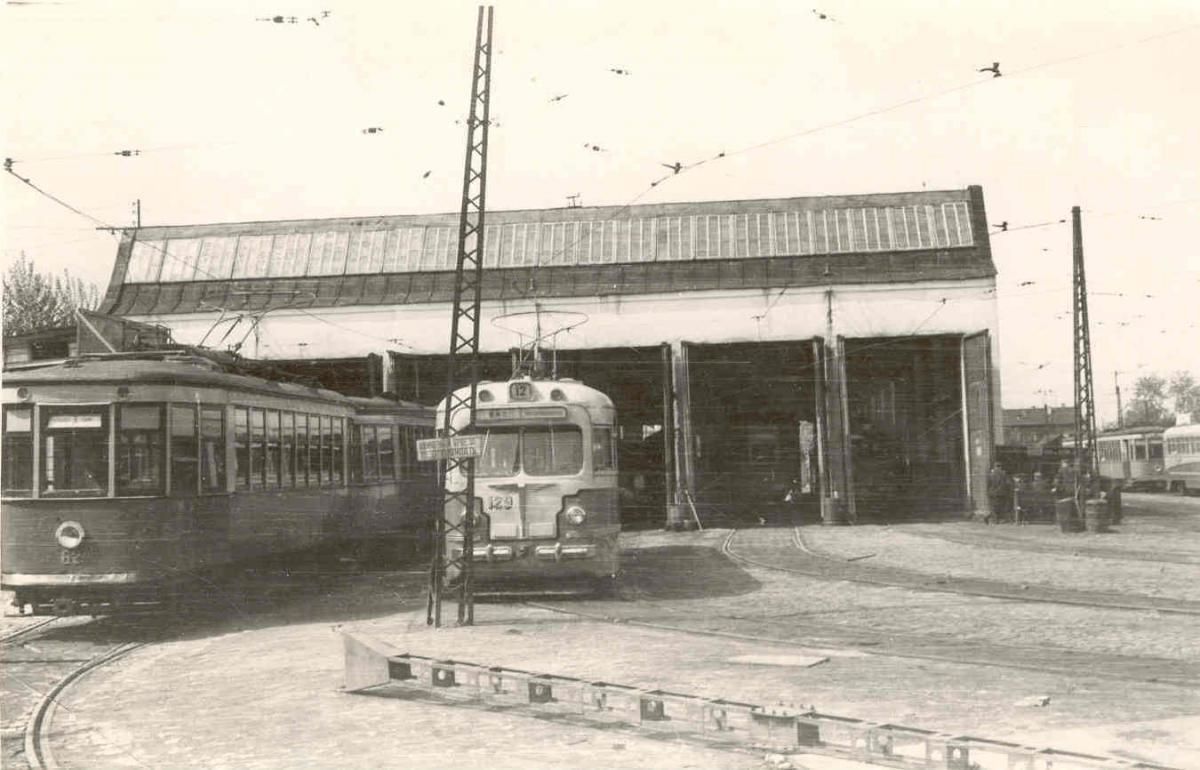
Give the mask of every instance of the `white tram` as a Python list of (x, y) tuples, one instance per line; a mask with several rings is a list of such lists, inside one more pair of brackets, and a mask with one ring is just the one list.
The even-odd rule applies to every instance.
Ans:
[[(616, 440), (616, 414), (611, 400), (601, 392), (575, 381), (521, 378), (505, 382), (483, 382), (478, 385), (476, 431), (484, 436), (482, 454), (475, 462), (475, 515), (473, 559), (475, 579), (524, 578), (546, 580), (581, 578), (602, 585), (610, 582), (618, 570), (619, 558), (617, 541), (620, 525)], [(462, 553), (462, 540), (450, 534), (445, 545), (454, 558)], [(457, 472), (446, 479), (448, 489), (462, 490), (467, 480)], [(455, 429), (465, 428), (469, 416), (464, 408), (451, 415)], [(437, 426), (444, 425), (445, 399), (438, 406)], [(446, 511), (448, 518), (461, 517), (462, 511)]]

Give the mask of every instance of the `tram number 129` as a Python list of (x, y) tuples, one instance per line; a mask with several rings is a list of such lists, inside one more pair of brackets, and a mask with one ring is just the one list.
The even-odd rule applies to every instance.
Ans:
[(487, 511), (501, 511), (512, 510), (514, 506), (514, 501), (513, 496), (509, 495), (500, 496), (494, 495), (488, 498)]

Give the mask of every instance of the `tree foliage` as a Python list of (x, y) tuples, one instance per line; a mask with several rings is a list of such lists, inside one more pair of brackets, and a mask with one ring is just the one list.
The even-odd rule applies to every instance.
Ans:
[(1184, 370), (1178, 370), (1171, 375), (1166, 391), (1173, 401), (1173, 405), (1175, 413), (1185, 413), (1190, 415), (1193, 422), (1200, 422), (1200, 385), (1192, 373)]
[(1189, 413), (1194, 421), (1200, 421), (1200, 385), (1191, 373), (1183, 370), (1174, 372), (1169, 378), (1154, 374), (1142, 376), (1135, 382), (1133, 398), (1125, 405), (1124, 420), (1126, 426), (1146, 425), (1170, 426), (1175, 424), (1175, 412)]
[(44, 274), (37, 271), (23, 252), (17, 261), (13, 263), (3, 277), (3, 318), (4, 334), (11, 335), (74, 324), (75, 309), (94, 309), (99, 303), (99, 293), (96, 286), (71, 275), (65, 268), (61, 275)]

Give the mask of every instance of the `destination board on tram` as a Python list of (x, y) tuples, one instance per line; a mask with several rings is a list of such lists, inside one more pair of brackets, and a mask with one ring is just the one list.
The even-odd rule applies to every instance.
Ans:
[(416, 444), (418, 461), (429, 461), (477, 457), (481, 455), (485, 437), (481, 435), (469, 435), (465, 436), (447, 437), (417, 440)]

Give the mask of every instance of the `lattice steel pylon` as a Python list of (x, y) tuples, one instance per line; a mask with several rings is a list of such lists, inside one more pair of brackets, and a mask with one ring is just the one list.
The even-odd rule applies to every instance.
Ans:
[[(479, 363), (481, 288), (485, 233), (486, 169), (489, 121), (493, 12), (492, 6), (485, 7), (479, 6), (478, 13), (460, 219), (458, 251), (447, 370), (447, 402), (442, 428), (444, 438), (474, 431)], [(473, 619), (472, 553), (473, 542), (474, 458), (446, 459), (442, 468), (444, 499), (442, 509), (434, 513), (434, 553), (430, 570), (427, 624), (441, 626), (442, 602), (449, 578), (457, 581), (451, 589), (457, 596), (457, 620), (459, 625), (472, 625)], [(466, 424), (456, 429), (451, 418), (464, 408), (470, 416)], [(461, 474), (466, 478), (465, 488), (450, 492), (452, 475)], [(446, 542), (452, 533), (461, 539), (461, 549), (456, 555)], [(465, 358), (470, 382), (459, 382)], [(455, 390), (467, 384), (464, 396), (455, 395)]]
[(1074, 424), (1076, 479), (1075, 499), (1080, 502), (1089, 491), (1080, 489), (1084, 473), (1090, 473), (1093, 479), (1098, 478), (1098, 458), (1096, 454), (1096, 421), (1090, 345), (1086, 279), (1085, 275), (1080, 208), (1076, 205), (1072, 210), (1073, 235), (1074, 375)]

